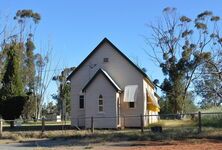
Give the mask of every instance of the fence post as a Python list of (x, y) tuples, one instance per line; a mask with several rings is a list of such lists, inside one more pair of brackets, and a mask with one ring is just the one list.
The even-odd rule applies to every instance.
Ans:
[(144, 118), (142, 114), (140, 115), (141, 125), (141, 133), (145, 132), (144, 131)]
[(63, 129), (66, 131), (66, 121), (65, 119), (65, 124)]
[(3, 133), (3, 120), (0, 116), (0, 139), (2, 137)]
[(91, 132), (94, 133), (94, 120), (92, 116), (91, 119)]
[(64, 129), (64, 120), (61, 121), (62, 125), (62, 132)]
[(201, 112), (199, 110), (198, 115), (198, 132), (199, 134), (202, 130), (201, 117)]
[(45, 130), (45, 119), (46, 118), (42, 117), (42, 134)]

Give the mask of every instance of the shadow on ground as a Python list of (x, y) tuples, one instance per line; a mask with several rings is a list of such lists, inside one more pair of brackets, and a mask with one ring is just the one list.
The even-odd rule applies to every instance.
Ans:
[(178, 145), (178, 143), (191, 143), (189, 144), (196, 143), (203, 143), (206, 141), (212, 143), (222, 143), (222, 137), (217, 137), (201, 138), (181, 139), (165, 139), (159, 140), (161, 139), (155, 139), (155, 140), (143, 138), (138, 138), (136, 135), (135, 138), (126, 137), (122, 136), (122, 137), (117, 136), (115, 140), (115, 136), (109, 138), (112, 140), (108, 140), (107, 136), (97, 136), (97, 138), (95, 134), (95, 138), (94, 136), (88, 137), (90, 136), (83, 137), (55, 138), (51, 138), (26, 141), (22, 141), (20, 145), (20, 146), (27, 147), (46, 147), (46, 148), (63, 146), (67, 147), (74, 146), (87, 146), (91, 144), (100, 144), (109, 143), (108, 145), (112, 146), (121, 147), (126, 147), (149, 146), (163, 146)]

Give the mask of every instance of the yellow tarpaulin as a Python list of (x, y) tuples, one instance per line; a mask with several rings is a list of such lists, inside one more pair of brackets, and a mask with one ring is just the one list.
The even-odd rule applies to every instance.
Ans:
[(147, 109), (155, 112), (160, 112), (160, 108), (158, 104), (154, 98), (155, 97), (150, 96), (150, 93), (149, 95), (147, 90)]

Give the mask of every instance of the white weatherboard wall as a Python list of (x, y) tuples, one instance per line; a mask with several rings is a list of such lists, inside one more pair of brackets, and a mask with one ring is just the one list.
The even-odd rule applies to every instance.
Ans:
[[(140, 114), (144, 114), (144, 105), (143, 82), (143, 75), (134, 67), (124, 58), (115, 50), (113, 48), (110, 44), (106, 42), (97, 50), (96, 54), (92, 55), (90, 59), (79, 69), (71, 79), (71, 83), (72, 89), (71, 91), (72, 101), (71, 105), (72, 109), (71, 116), (72, 114), (72, 125), (77, 125), (77, 118), (82, 116), (86, 116), (85, 112), (87, 111), (85, 106), (84, 110), (79, 110), (79, 94), (84, 86), (95, 73), (99, 69), (101, 68), (105, 70), (120, 87), (122, 90), (127, 85), (138, 85), (138, 89), (137, 100), (135, 104), (136, 108), (129, 108), (127, 102), (123, 102), (123, 93), (120, 94), (121, 101), (120, 116), (126, 116), (133, 115), (140, 116)], [(130, 118), (125, 118), (125, 123), (123, 124), (127, 127), (136, 127), (140, 126), (140, 117), (132, 117)], [(103, 62), (103, 58), (109, 58), (109, 62)], [(83, 126), (85, 121), (82, 121), (81, 124)], [(92, 69), (88, 66), (94, 66), (96, 64)]]
[[(147, 115), (158, 115), (158, 112), (155, 112), (148, 110), (147, 105), (147, 100), (146, 91), (147, 89), (150, 93), (154, 93), (154, 91), (153, 87), (152, 87), (148, 84), (146, 80), (143, 80), (144, 89), (143, 87), (144, 95), (144, 114)], [(144, 126), (146, 126), (151, 123), (154, 123), (158, 121), (158, 116), (149, 116), (149, 118), (147, 117), (145, 117)]]
[(121, 102), (120, 109), (120, 113), (121, 117), (126, 116), (139, 116), (137, 117), (125, 117), (125, 119), (124, 126), (129, 127), (136, 127), (140, 126), (140, 117), (139, 119), (140, 114), (143, 114), (143, 86), (143, 77), (133, 66), (114, 50), (113, 51), (111, 46), (107, 44), (108, 45), (104, 45), (104, 52), (100, 51), (102, 56), (97, 55), (98, 59), (101, 58), (109, 56), (109, 62), (104, 65), (103, 67), (120, 87), (120, 88), (124, 90), (125, 86), (130, 85), (138, 85), (138, 90), (137, 99), (135, 103), (135, 108), (129, 108), (129, 106), (127, 102), (123, 102), (123, 97), (124, 93), (121, 93), (120, 98)]
[[(86, 128), (90, 128), (91, 126), (91, 121), (90, 117), (94, 116), (94, 127), (97, 128), (117, 128), (116, 113), (117, 113), (116, 106), (116, 92), (112, 85), (107, 80), (102, 74), (99, 74), (89, 86), (86, 90), (86, 107), (85, 114), (87, 118), (85, 122), (86, 124)], [(103, 99), (103, 112), (99, 112), (99, 96), (102, 95)]]

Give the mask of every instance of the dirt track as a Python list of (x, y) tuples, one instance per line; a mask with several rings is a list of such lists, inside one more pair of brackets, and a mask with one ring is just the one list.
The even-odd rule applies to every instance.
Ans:
[(212, 141), (206, 140), (202, 141), (197, 140), (193, 141), (189, 141), (183, 142), (185, 141), (180, 141), (162, 142), (139, 142), (133, 143), (129, 146), (131, 147), (123, 147), (123, 150), (212, 150), (222, 150), (222, 141)]
[(54, 150), (80, 150), (84, 149), (101, 150), (222, 150), (222, 141), (220, 140), (211, 140), (203, 139), (199, 140), (195, 139), (196, 140), (178, 141), (132, 141), (113, 143), (101, 143), (97, 144), (81, 145), (75, 145), (75, 144), (68, 146), (55, 147), (47, 148), (45, 147), (37, 148), (37, 150), (53, 149)]
[(38, 150), (81, 150), (85, 149), (98, 150), (222, 150), (222, 140), (197, 139), (176, 141), (127, 141), (115, 142), (93, 143), (95, 144), (89, 143), (76, 143), (75, 140), (63, 140), (59, 139), (55, 140), (48, 140), (44, 139), (46, 140), (26, 141), (18, 143), (14, 141), (5, 141), (4, 143), (0, 143), (0, 149), (5, 149), (16, 150), (21, 149), (33, 150), (31, 149)]

